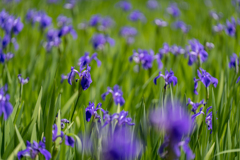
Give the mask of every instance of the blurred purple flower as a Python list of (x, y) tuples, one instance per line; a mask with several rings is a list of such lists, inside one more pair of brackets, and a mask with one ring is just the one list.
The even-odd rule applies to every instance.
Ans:
[(180, 29), (183, 31), (181, 32), (188, 33), (190, 29), (190, 26), (185, 24), (183, 21), (177, 21), (173, 23), (173, 27), (176, 29)]
[(214, 44), (209, 42), (206, 42), (206, 48), (210, 50), (214, 48)]
[(19, 73), (18, 78), (20, 83), (23, 84), (23, 85), (28, 83), (29, 81), (29, 77), (25, 78), (27, 79), (22, 78), (22, 75), (20, 74)]
[(172, 45), (170, 49), (170, 52), (175, 55), (184, 54), (185, 52), (185, 48), (184, 50), (181, 46), (173, 45)]
[(217, 13), (218, 12), (212, 11), (209, 12), (210, 17), (214, 19), (215, 20), (221, 20), (219, 19), (223, 16), (222, 15)]
[(167, 22), (160, 19), (155, 19), (154, 22), (158, 27), (165, 27), (169, 24)]
[(223, 31), (225, 28), (225, 26), (219, 23), (215, 26), (213, 26), (213, 31), (217, 33)]
[[(239, 58), (238, 57), (234, 52), (233, 55), (230, 57), (229, 68), (235, 68), (236, 66), (237, 65), (238, 67), (239, 63)], [(237, 64), (236, 64), (236, 63), (237, 63)]]
[(74, 8), (76, 4), (76, 0), (69, 0), (65, 3), (64, 8), (69, 9), (73, 9)]
[(187, 106), (190, 105), (192, 106), (191, 112), (192, 111), (195, 115), (198, 108), (200, 105), (204, 105), (205, 106), (204, 100), (203, 100), (198, 103), (196, 103), (192, 102), (190, 98), (188, 98), (188, 103), (186, 104)]
[(46, 35), (47, 42), (45, 43), (45, 47), (47, 51), (49, 51), (53, 48), (51, 47), (58, 47), (60, 45), (61, 41), (61, 40), (58, 35), (59, 33), (59, 31), (54, 29), (49, 29)]
[(240, 77), (239, 76), (236, 82), (237, 83), (240, 81)]
[(64, 137), (65, 136), (65, 144), (72, 147), (73, 149), (75, 141), (74, 138), (71, 137), (64, 134), (63, 130), (62, 132), (61, 130), (60, 135), (57, 135), (58, 131), (58, 128), (56, 124), (53, 125), (52, 136), (52, 141), (55, 142), (59, 136), (61, 138), (60, 145), (62, 142), (62, 140)]
[(72, 25), (68, 25), (70, 26), (63, 26), (58, 32), (58, 37), (60, 38), (68, 34), (71, 34), (74, 40), (75, 39), (77, 38), (77, 34), (75, 30), (73, 29)]
[[(173, 103), (176, 105), (172, 106), (172, 104), (168, 103), (166, 108), (165, 109), (161, 108), (159, 108), (151, 112), (150, 117), (150, 119), (153, 125), (160, 129), (165, 131), (166, 133), (166, 137), (165, 135), (164, 141), (160, 147), (159, 150), (160, 157), (170, 159), (177, 159), (181, 156), (181, 152), (179, 147), (182, 147), (183, 151), (186, 153), (187, 159), (192, 159), (195, 157), (188, 145), (189, 141), (189, 139), (190, 138), (185, 138), (192, 131), (192, 122), (190, 118), (190, 115), (182, 108), (180, 104), (176, 103)], [(186, 140), (182, 140), (183, 137)]]
[(14, 54), (10, 53), (5, 54), (3, 53), (1, 47), (0, 49), (0, 63), (3, 63), (8, 61), (14, 57)]
[(236, 22), (233, 16), (231, 19), (231, 23), (228, 19), (226, 22), (226, 26), (225, 30), (226, 34), (232, 37), (235, 36), (236, 32)]
[(92, 116), (94, 119), (98, 119), (98, 122), (101, 122), (101, 119), (100, 115), (98, 115), (97, 111), (100, 110), (104, 113), (102, 114), (107, 114), (108, 112), (101, 108), (102, 104), (100, 103), (98, 103), (96, 107), (94, 107), (94, 103), (90, 102), (89, 103), (89, 104), (87, 108), (85, 110), (86, 117), (86, 121), (89, 122), (91, 119)]
[(107, 92), (103, 93), (101, 97), (102, 97), (103, 100), (105, 100), (107, 95), (110, 93), (112, 94), (112, 97), (116, 105), (120, 104), (118, 105), (123, 106), (125, 102), (124, 98), (123, 97), (123, 93), (121, 89), (120, 89), (118, 85), (115, 85), (112, 90), (109, 86), (107, 89)]
[(132, 6), (130, 2), (126, 1), (121, 1), (117, 3), (116, 6), (116, 7), (120, 7), (122, 10), (127, 11), (131, 10), (132, 8)]
[(157, 84), (157, 80), (158, 78), (163, 77), (165, 81), (165, 85), (164, 88), (165, 88), (172, 83), (174, 87), (177, 83), (177, 77), (174, 76), (174, 73), (171, 69), (168, 73), (167, 69), (165, 72), (165, 75), (161, 74), (161, 73), (160, 71), (158, 76), (154, 78), (154, 84), (156, 85)]
[(100, 31), (104, 31), (108, 29), (114, 25), (114, 22), (112, 18), (108, 17), (105, 17), (101, 19), (100, 27), (99, 25), (98, 28)]
[(97, 50), (97, 49), (102, 50), (106, 44), (107, 43), (109, 43), (110, 46), (114, 46), (115, 44), (114, 38), (113, 40), (111, 37), (103, 35), (104, 34), (96, 34), (94, 35), (93, 36), (91, 40), (93, 47), (93, 48)]
[(207, 89), (210, 85), (211, 84), (213, 84), (216, 89), (218, 82), (218, 80), (217, 79), (213, 77), (207, 72), (201, 68), (200, 67), (201, 72), (198, 70), (197, 69), (199, 79), (194, 78), (194, 92), (197, 96), (198, 94), (197, 90), (198, 84), (198, 82), (201, 81)]
[(42, 30), (44, 30), (52, 24), (52, 20), (51, 17), (49, 17), (44, 11), (40, 11), (32, 10), (32, 9), (28, 11), (26, 15), (26, 21), (32, 24), (33, 25), (37, 22), (39, 22), (40, 28)]
[(153, 9), (157, 9), (159, 6), (158, 2), (156, 1), (158, 0), (148, 0), (147, 3), (147, 7), (152, 10)]
[(132, 11), (129, 16), (129, 19), (134, 22), (138, 21), (142, 21), (142, 22), (146, 21), (146, 19), (143, 13), (137, 10), (133, 11)]
[(176, 3), (171, 3), (167, 9), (167, 12), (173, 16), (173, 17), (177, 17), (180, 16), (180, 12), (179, 8), (178, 8)]
[[(79, 72), (75, 69), (73, 68), (75, 67), (71, 67), (71, 71), (68, 78), (68, 82), (71, 86), (72, 84), (72, 79), (73, 81), (72, 75), (74, 74), (78, 74), (80, 78), (82, 89), (85, 90), (89, 88), (91, 83), (92, 83), (92, 81), (90, 73), (91, 67), (87, 66), (87, 68), (85, 71), (84, 68), (80, 68), (80, 72)], [(78, 79), (75, 80), (78, 81)]]
[(93, 27), (97, 26), (101, 21), (101, 19), (102, 19), (100, 15), (93, 15), (89, 21), (89, 25)]
[(45, 144), (44, 140), (38, 143), (34, 141), (33, 142), (32, 144), (28, 141), (27, 140), (26, 149), (22, 151), (19, 151), (17, 155), (18, 159), (20, 159), (24, 157), (30, 157), (31, 159), (35, 159), (40, 152), (43, 156), (44, 156), (46, 160), (50, 160), (51, 159), (51, 155), (49, 151), (45, 149)]
[(81, 68), (83, 68), (90, 65), (91, 61), (94, 60), (97, 62), (98, 68), (101, 64), (101, 62), (97, 57), (97, 53), (95, 53), (90, 57), (88, 52), (85, 52), (85, 55), (80, 58), (78, 64), (80, 67)]
[(0, 88), (0, 117), (3, 113), (4, 115), (4, 120), (7, 120), (8, 118), (11, 114), (13, 110), (12, 104), (9, 102), (10, 98), (10, 96), (11, 95), (7, 94), (6, 93), (8, 89), (8, 87), (6, 84), (4, 87)]
[(168, 44), (169, 43), (164, 43), (163, 46), (163, 48), (159, 49), (159, 53), (162, 54), (166, 54), (170, 52), (170, 48)]
[(132, 44), (134, 42), (134, 38), (137, 34), (138, 33), (136, 29), (134, 27), (130, 27), (126, 26), (124, 27), (122, 27), (120, 31), (120, 35), (126, 39), (127, 43), (128, 44)]
[(70, 25), (72, 23), (72, 19), (69, 18), (63, 15), (59, 15), (57, 19), (57, 22), (59, 23), (57, 23), (59, 27)]

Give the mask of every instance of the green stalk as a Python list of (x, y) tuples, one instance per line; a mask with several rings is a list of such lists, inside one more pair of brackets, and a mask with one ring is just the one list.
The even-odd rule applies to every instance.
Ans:
[(19, 105), (20, 103), (22, 98), (23, 88), (23, 84), (20, 83), (20, 87), (19, 100)]
[(167, 85), (165, 83), (163, 91), (163, 106), (165, 103), (164, 102), (166, 94)]
[(72, 123), (73, 116), (75, 112), (77, 105), (81, 95), (82, 91), (81, 82), (80, 84), (81, 80), (81, 78), (79, 82), (79, 87), (77, 100), (75, 104), (74, 109), (72, 113), (72, 115), (70, 120)]

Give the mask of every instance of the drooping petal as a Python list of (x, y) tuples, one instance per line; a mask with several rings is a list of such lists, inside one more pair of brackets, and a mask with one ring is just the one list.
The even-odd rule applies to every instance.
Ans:
[(75, 139), (71, 137), (66, 135), (65, 138), (65, 144), (69, 146), (74, 147), (75, 140), (73, 140)]

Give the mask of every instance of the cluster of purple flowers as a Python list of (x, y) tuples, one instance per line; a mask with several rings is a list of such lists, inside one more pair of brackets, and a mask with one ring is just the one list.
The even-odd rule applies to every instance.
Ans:
[(89, 104), (87, 108), (85, 110), (86, 116), (86, 120), (88, 123), (91, 119), (92, 116), (93, 118), (99, 120), (97, 121), (101, 122), (101, 118), (99, 114), (98, 115), (97, 111), (100, 110), (104, 113), (102, 114), (108, 114), (106, 113), (108, 112), (101, 108), (102, 104), (100, 103), (98, 103), (96, 107), (94, 107), (94, 103), (90, 102), (89, 103)]
[(132, 6), (130, 2), (126, 1), (121, 1), (117, 3), (116, 6), (117, 7), (121, 8), (123, 11), (130, 11), (132, 8)]
[(115, 85), (112, 90), (109, 86), (107, 89), (107, 92), (103, 93), (101, 97), (102, 97), (103, 100), (105, 100), (107, 95), (110, 93), (112, 94), (112, 97), (116, 105), (118, 105), (123, 106), (125, 102), (124, 98), (123, 97), (123, 93), (119, 86), (117, 85)]
[(108, 29), (114, 25), (114, 20), (113, 22), (112, 18), (108, 17), (103, 17), (99, 15), (93, 15), (90, 20), (89, 19), (88, 25), (92, 27), (96, 27), (98, 30), (103, 31), (107, 30)]
[(4, 121), (5, 119), (6, 121), (11, 114), (13, 110), (13, 106), (12, 105), (9, 101), (10, 99), (10, 95), (6, 93), (8, 89), (8, 86), (6, 85), (1, 88), (0, 89), (0, 117), (3, 113), (4, 117)]
[(173, 27), (176, 29), (178, 29), (182, 30), (183, 33), (188, 33), (191, 27), (188, 25), (187, 25), (182, 21), (178, 21), (180, 20), (177, 21), (173, 23)]
[(180, 11), (176, 3), (171, 3), (167, 9), (167, 12), (173, 16), (173, 17), (177, 17), (180, 16)]
[(120, 35), (126, 39), (127, 43), (127, 44), (131, 44), (135, 41), (134, 37), (136, 36), (138, 32), (137, 31), (134, 27), (130, 27), (126, 26), (124, 27), (122, 27), (120, 31)]
[(158, 27), (165, 27), (169, 24), (167, 22), (161, 19), (155, 19), (154, 22)]
[(138, 10), (135, 10), (131, 12), (129, 16), (129, 19), (134, 22), (139, 21), (145, 22), (146, 20), (146, 18), (143, 13)]
[(166, 87), (172, 83), (174, 87), (177, 83), (177, 77), (174, 76), (174, 73), (171, 69), (168, 73), (167, 69), (165, 72), (165, 75), (161, 74), (161, 73), (160, 71), (158, 76), (154, 78), (154, 82), (156, 86), (157, 82), (157, 79), (161, 77), (163, 77), (165, 81), (165, 86), (164, 87), (166, 90)]
[(198, 103), (196, 103), (192, 102), (190, 98), (188, 99), (188, 103), (186, 104), (187, 106), (190, 105), (192, 106), (191, 112), (192, 111), (195, 115), (198, 108), (200, 105), (204, 105), (204, 107), (206, 103), (204, 103), (204, 100), (203, 100)]
[(163, 55), (165, 54), (172, 53), (174, 55), (184, 54), (186, 53), (185, 49), (180, 46), (175, 45), (175, 44), (171, 46), (170, 47), (168, 43), (164, 43), (162, 48), (159, 49), (159, 54)]
[(94, 35), (93, 36), (91, 40), (92, 44), (92, 45), (95, 50), (103, 50), (105, 46), (107, 43), (111, 46), (114, 46), (115, 44), (115, 43), (114, 39), (113, 39), (107, 35), (101, 34), (96, 34)]

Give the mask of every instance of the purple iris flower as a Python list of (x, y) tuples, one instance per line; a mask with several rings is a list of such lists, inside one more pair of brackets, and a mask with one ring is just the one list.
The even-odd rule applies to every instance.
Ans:
[(46, 35), (47, 42), (45, 44), (45, 49), (46, 47), (47, 51), (49, 51), (53, 48), (51, 47), (58, 47), (60, 45), (61, 41), (61, 40), (58, 35), (59, 33), (59, 31), (54, 29), (49, 29)]
[(172, 83), (174, 87), (177, 83), (177, 77), (174, 76), (174, 73), (171, 69), (168, 73), (167, 69), (165, 72), (165, 75), (161, 74), (161, 73), (160, 71), (158, 76), (154, 78), (154, 84), (156, 85), (157, 84), (157, 80), (158, 78), (163, 77), (165, 81), (165, 85), (164, 88), (165, 88)]
[(225, 26), (219, 23), (215, 26), (213, 26), (213, 31), (217, 33), (223, 31), (225, 28)]
[(219, 20), (222, 16), (223, 15), (219, 14), (218, 13), (214, 11), (210, 11), (209, 15), (211, 15), (209, 16), (215, 20)]
[(134, 49), (134, 53), (133, 54), (129, 59), (130, 62), (134, 61), (135, 62), (138, 64), (141, 63), (143, 68), (146, 69), (148, 69), (152, 67), (153, 63), (153, 61), (156, 59), (157, 60), (159, 69), (161, 69), (163, 65), (162, 66), (161, 58), (162, 60), (162, 55), (160, 54), (154, 55), (154, 51), (153, 50), (147, 51), (148, 50), (143, 50), (139, 49), (137, 53)]
[(0, 49), (0, 63), (3, 63), (8, 61), (14, 57), (14, 54), (10, 53), (4, 54), (1, 48)]
[[(235, 68), (236, 66), (237, 65), (238, 67), (239, 63), (239, 58), (238, 57), (234, 52), (233, 55), (230, 57), (229, 68)], [(237, 64), (236, 63), (237, 61)]]
[(103, 93), (101, 97), (102, 97), (103, 100), (105, 100), (107, 95), (110, 93), (112, 94), (112, 97), (116, 105), (120, 104), (118, 105), (123, 106), (125, 102), (124, 98), (123, 97), (123, 93), (119, 86), (117, 85), (115, 85), (112, 90), (109, 86), (107, 89), (107, 92)]
[(110, 28), (114, 25), (114, 22), (112, 18), (108, 17), (105, 17), (101, 19), (101, 22), (99, 27), (97, 28), (101, 31), (104, 31)]
[(18, 76), (19, 81), (21, 84), (25, 84), (29, 82), (29, 77), (25, 78), (27, 79), (22, 78), (22, 75), (20, 73)]
[(156, 1), (158, 0), (148, 0), (147, 3), (147, 7), (152, 10), (153, 9), (157, 9), (159, 6), (158, 2)]
[(181, 32), (188, 33), (190, 29), (190, 26), (185, 24), (183, 21), (177, 21), (173, 23), (173, 27), (176, 29), (180, 29), (183, 31)]
[(91, 61), (94, 60), (97, 62), (98, 68), (101, 64), (101, 62), (97, 57), (97, 53), (95, 53), (90, 57), (88, 52), (85, 52), (85, 55), (80, 58), (78, 64), (80, 67), (81, 68), (83, 68), (90, 65)]
[(198, 60), (198, 56), (201, 62), (205, 62), (206, 61), (208, 57), (208, 53), (205, 51), (204, 47), (198, 40), (194, 39), (193, 39), (189, 41), (190, 46), (189, 47), (190, 49), (188, 53), (189, 55), (189, 59), (188, 64), (191, 65)]
[(183, 54), (185, 53), (185, 49), (184, 49), (180, 46), (175, 45), (171, 46), (170, 50), (172, 54), (176, 55)]
[(42, 30), (44, 30), (52, 24), (52, 21), (51, 17), (50, 17), (43, 11), (29, 10), (26, 15), (26, 21), (32, 24), (33, 25), (37, 22), (39, 22), (40, 28)]
[(116, 6), (116, 7), (120, 7), (122, 10), (127, 11), (131, 10), (132, 8), (132, 6), (130, 2), (125, 1), (121, 1), (117, 3)]
[(210, 50), (214, 48), (215, 47), (213, 43), (207, 42), (206, 43), (206, 48)]
[(126, 116), (128, 116), (128, 112), (123, 110), (124, 111), (122, 111), (119, 113), (115, 113), (112, 115), (104, 114), (103, 120), (104, 118), (105, 122), (103, 126), (104, 127), (112, 121), (116, 120), (119, 122), (117, 123), (119, 126), (124, 125), (126, 124), (131, 126), (136, 124), (132, 122), (132, 118), (128, 117)]
[(69, 120), (65, 119), (61, 119), (61, 129), (64, 129), (65, 128), (65, 124), (69, 124), (70, 123)]
[(114, 46), (115, 44), (114, 38), (113, 40), (111, 37), (103, 35), (104, 34), (97, 34), (93, 35), (93, 36), (91, 40), (92, 44), (94, 49), (97, 49), (102, 50), (106, 44), (107, 43), (109, 43), (110, 46)]
[(197, 69), (199, 79), (194, 78), (194, 92), (197, 96), (198, 94), (197, 90), (198, 84), (198, 82), (201, 81), (207, 89), (210, 85), (211, 84), (213, 84), (216, 89), (218, 82), (218, 80), (217, 79), (213, 77), (207, 72), (201, 68), (200, 67), (201, 72), (198, 70)]
[(68, 0), (64, 6), (64, 8), (69, 9), (73, 9), (74, 8), (76, 4), (76, 0)]
[(17, 39), (13, 37), (12, 39), (11, 36), (12, 35), (6, 34), (5, 35), (2, 40), (0, 37), (0, 44), (2, 47), (2, 49), (8, 48), (7, 47), (11, 42), (14, 46), (14, 49), (17, 50), (18, 50), (19, 46), (16, 40)]
[(102, 19), (100, 15), (94, 15), (90, 18), (89, 23), (89, 25), (93, 27), (97, 26), (101, 21), (101, 19)]
[(226, 25), (225, 31), (226, 33), (227, 34), (232, 37), (235, 36), (236, 32), (236, 23), (234, 17), (233, 19), (233, 16), (231, 20), (233, 21), (231, 21), (227, 20)]
[(162, 54), (166, 54), (170, 52), (170, 48), (168, 44), (169, 43), (164, 43), (163, 46), (163, 48), (159, 49), (159, 53)]
[(0, 27), (3, 28), (4, 27), (4, 23), (9, 15), (5, 10), (2, 10), (0, 13)]
[[(173, 106), (169, 103), (165, 109), (159, 108), (153, 111), (150, 115), (152, 124), (158, 128), (165, 131), (166, 135), (162, 144), (159, 149), (159, 153), (160, 157), (170, 159), (178, 159), (181, 155), (180, 147), (182, 147), (183, 151), (186, 153), (187, 159), (193, 159), (195, 156), (191, 150), (188, 145), (189, 141), (189, 138), (185, 138), (192, 130), (192, 122), (190, 118), (190, 115), (182, 108), (180, 104), (173, 103), (176, 104)], [(184, 140), (181, 139), (184, 138)]]
[(167, 22), (160, 19), (155, 19), (154, 22), (158, 27), (165, 27), (169, 24)]
[[(60, 135), (57, 135), (58, 129), (57, 125), (55, 124), (53, 125), (52, 136), (52, 140), (54, 143), (59, 136), (61, 139), (63, 139), (64, 137), (65, 135), (65, 140), (65, 144), (72, 147), (73, 149), (75, 141), (74, 138), (71, 137), (63, 134), (65, 133), (62, 131), (61, 131)], [(60, 145), (62, 142), (63, 141), (60, 141)], [(61, 124), (62, 126), (62, 123)]]
[(120, 35), (125, 38), (126, 38), (127, 44), (132, 44), (134, 42), (134, 38), (137, 34), (138, 33), (136, 29), (134, 27), (130, 27), (126, 26), (124, 27), (122, 27), (120, 31)]
[(12, 104), (9, 102), (10, 98), (10, 96), (11, 95), (7, 94), (6, 93), (8, 89), (8, 87), (6, 84), (4, 87), (0, 88), (0, 117), (3, 113), (4, 115), (4, 120), (7, 120), (8, 118), (11, 114), (13, 110)]
[(144, 22), (146, 19), (143, 13), (137, 10), (133, 11), (132, 11), (129, 16), (129, 19), (134, 22), (139, 21), (140, 21)]
[(239, 76), (236, 82), (237, 83), (240, 81), (240, 77)]
[(73, 21), (69, 18), (63, 15), (59, 15), (61, 16), (58, 16), (57, 20), (58, 24), (59, 27), (66, 26), (66, 25), (70, 25), (72, 22)]
[(68, 34), (71, 34), (74, 40), (75, 39), (77, 38), (77, 34), (75, 30), (73, 29), (72, 25), (70, 25), (66, 26), (68, 25), (61, 27), (61, 28), (58, 33), (58, 37), (60, 38)]
[(167, 8), (167, 12), (173, 16), (173, 17), (177, 17), (180, 16), (180, 12), (179, 8), (178, 8), (176, 3), (171, 3), (169, 7)]
[(104, 113), (102, 114), (107, 114), (108, 112), (101, 108), (102, 104), (100, 103), (98, 103), (96, 107), (94, 107), (94, 103), (90, 102), (89, 103), (89, 104), (87, 108), (85, 110), (86, 116), (86, 120), (88, 123), (91, 119), (92, 116), (94, 119), (98, 119), (99, 123), (101, 120), (100, 114), (99, 116), (97, 112), (99, 110), (100, 110)]
[(35, 159), (40, 152), (43, 156), (44, 156), (46, 160), (50, 160), (51, 159), (51, 155), (49, 151), (45, 149), (45, 143), (44, 141), (46, 140), (43, 140), (38, 143), (34, 141), (33, 142), (32, 144), (28, 141), (27, 140), (26, 149), (22, 151), (19, 151), (17, 155), (18, 159), (20, 159), (24, 157), (30, 157), (31, 159)]
[[(85, 90), (89, 88), (91, 83), (92, 83), (92, 81), (90, 73), (91, 67), (87, 66), (87, 68), (85, 71), (84, 68), (80, 68), (80, 72), (79, 72), (75, 69), (73, 68), (75, 67), (71, 67), (71, 71), (68, 78), (68, 82), (71, 86), (72, 84), (72, 75), (74, 74), (78, 74), (80, 78), (82, 89)], [(76, 81), (78, 80), (77, 78)]]
[(188, 103), (186, 105), (188, 106), (189, 105), (193, 106), (192, 107), (191, 111), (195, 114), (196, 114), (196, 111), (200, 105), (204, 105), (205, 106), (204, 100), (200, 101), (201, 102), (197, 103), (192, 102), (190, 98), (188, 98)]
[(130, 129), (129, 127), (125, 126), (126, 127), (118, 128), (118, 129), (114, 131), (113, 135), (108, 137), (105, 139), (103, 139), (103, 146), (102, 159), (111, 160), (132, 159), (136, 159), (140, 153), (141, 151), (141, 144), (140, 142)]

